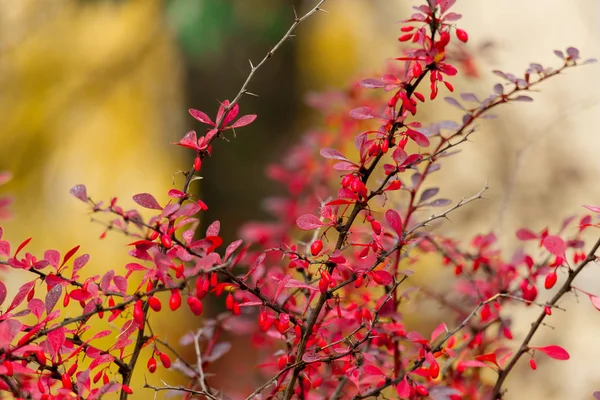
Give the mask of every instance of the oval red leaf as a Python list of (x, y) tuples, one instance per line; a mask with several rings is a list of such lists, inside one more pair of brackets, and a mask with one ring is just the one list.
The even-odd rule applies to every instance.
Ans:
[(570, 357), (569, 353), (563, 348), (559, 346), (555, 345), (548, 345), (550, 346), (536, 347), (530, 347), (530, 348), (544, 353), (550, 357), (559, 360), (568, 360)]
[(325, 225), (319, 218), (314, 215), (310, 214), (306, 214), (301, 216), (297, 219), (296, 223), (299, 228), (303, 230), (310, 230), (317, 229)]

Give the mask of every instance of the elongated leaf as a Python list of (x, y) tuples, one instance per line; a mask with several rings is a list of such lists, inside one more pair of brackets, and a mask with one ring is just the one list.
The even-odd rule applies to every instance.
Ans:
[(385, 217), (391, 228), (401, 237), (402, 237), (403, 230), (403, 226), (401, 218), (399, 214), (395, 211), (391, 209), (390, 209), (385, 212)]
[(189, 109), (189, 112), (192, 117), (201, 122), (209, 125), (214, 126), (215, 124), (204, 112), (194, 109)]
[(235, 122), (229, 127), (231, 128), (238, 128), (249, 125), (251, 123), (257, 118), (257, 115), (253, 114), (249, 114), (251, 115), (245, 115), (241, 117)]
[(45, 297), (45, 302), (46, 314), (50, 314), (61, 297), (62, 293), (62, 285), (58, 284), (56, 284), (49, 290)]
[(422, 192), (422, 193), (419, 200), (419, 203), (423, 202), (428, 200), (434, 196), (439, 192), (439, 188), (429, 188)]
[(334, 159), (344, 161), (349, 161), (344, 155), (337, 150), (336, 149), (328, 148), (324, 148), (320, 150), (321, 157), (322, 156), (328, 159)]
[(537, 347), (530, 347), (530, 348), (544, 353), (550, 357), (559, 360), (569, 360), (570, 356), (567, 351), (563, 348), (559, 346), (555, 345), (547, 345), (549, 346)]
[(158, 210), (162, 210), (163, 209), (157, 201), (151, 194), (147, 193), (140, 193), (142, 194), (137, 194), (133, 196), (133, 200), (139, 205), (145, 208)]
[(301, 216), (297, 219), (296, 223), (299, 228), (303, 230), (312, 230), (317, 229), (325, 225), (319, 218), (314, 215), (310, 214), (306, 214)]
[(531, 231), (525, 228), (521, 228), (523, 229), (519, 229), (516, 233), (517, 238), (520, 240), (525, 241), (534, 239), (538, 239), (538, 235)]
[(365, 107), (361, 107), (351, 110), (349, 114), (352, 118), (360, 120), (372, 119), (373, 118), (378, 118), (379, 116), (369, 107), (363, 106)]

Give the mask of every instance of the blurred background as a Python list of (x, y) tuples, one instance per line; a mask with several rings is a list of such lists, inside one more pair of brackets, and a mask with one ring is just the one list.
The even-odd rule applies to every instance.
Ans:
[[(214, 116), (220, 101), (234, 97), (249, 71), (248, 58), (257, 62), (284, 33), (293, 20), (292, 6), (300, 13), (314, 2), (299, 0), (0, 0), (0, 170), (11, 170), (14, 179), (0, 189), (15, 198), (13, 219), (3, 222), (6, 238), (16, 243), (33, 235), (32, 253), (55, 247), (63, 253), (78, 243), (93, 256), (87, 270), (99, 274), (130, 261), (117, 249), (128, 241), (116, 232), (98, 241), (103, 226), (91, 223), (86, 209), (67, 193), (74, 184), (84, 183), (94, 201), (117, 196), (127, 208), (133, 206), (130, 196), (142, 192), (154, 193), (164, 203), (168, 188), (181, 186), (179, 170), (189, 168), (192, 153), (168, 144), (199, 126), (185, 111), (192, 107)], [(447, 197), (458, 198), (475, 193), (488, 181), (488, 199), (460, 210), (445, 228), (447, 233), (459, 235), (494, 230), (508, 250), (515, 249), (514, 230), (526, 225), (534, 229), (557, 228), (564, 217), (582, 212), (581, 204), (600, 205), (600, 143), (599, 66), (593, 65), (573, 70), (544, 84), (534, 102), (506, 107), (496, 113), (500, 118), (483, 122), (471, 142), (463, 146), (463, 154), (445, 161), (439, 178)], [(327, 0), (325, 7), (330, 13), (314, 15), (258, 74), (248, 89), (261, 97), (245, 97), (241, 103), (242, 114), (258, 113), (257, 122), (240, 130), (237, 139), (215, 145), (214, 156), (203, 164), (202, 198), (209, 206), (206, 222), (220, 219), (225, 243), (234, 239), (241, 222), (268, 217), (260, 207), (261, 199), (280, 190), (264, 177), (265, 167), (319, 118), (303, 103), (307, 91), (340, 88), (351, 79), (376, 76), (387, 60), (397, 56), (398, 21), (408, 17), (414, 1), (388, 0)], [(458, 24), (470, 33), (467, 50), (473, 57), (474, 74), (456, 78), (451, 82), (462, 91), (486, 97), (498, 78), (489, 71), (496, 69), (521, 74), (530, 62), (559, 66), (551, 50), (577, 46), (585, 57), (600, 57), (600, 3), (596, 0), (504, 0), (500, 1), (460, 0), (455, 8), (465, 16)], [(515, 374), (509, 382), (509, 399), (542, 399), (589, 398), (600, 386), (594, 363), (600, 356), (596, 333), (600, 330), (600, 314), (587, 303), (572, 296), (562, 304), (570, 310), (553, 317), (554, 328), (545, 328), (535, 340), (563, 345), (570, 350), (572, 361), (542, 363), (537, 373)], [(456, 111), (440, 100), (427, 110), (430, 121), (457, 118)], [(159, 327), (173, 341), (194, 327), (192, 318), (180, 318), (181, 326)], [(580, 287), (600, 295), (599, 272), (592, 267), (580, 281)], [(516, 311), (516, 339), (528, 328), (529, 314)], [(435, 266), (426, 270), (429, 282), (442, 279)], [(231, 357), (224, 360), (223, 367), (240, 364)], [(21, 276), (7, 277), (15, 289)], [(147, 398), (150, 394), (137, 392), (137, 398)]]

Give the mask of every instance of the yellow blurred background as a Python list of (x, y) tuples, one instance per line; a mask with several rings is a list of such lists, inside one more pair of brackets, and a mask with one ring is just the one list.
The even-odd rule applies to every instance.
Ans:
[[(133, 206), (131, 195), (149, 191), (164, 203), (168, 188), (182, 186), (178, 170), (189, 167), (191, 154), (168, 144), (198, 125), (185, 112), (191, 106), (214, 116), (219, 100), (234, 97), (248, 71), (247, 59), (258, 60), (291, 24), (293, 9), (306, 10), (313, 2), (295, 0), (0, 0), (0, 170), (11, 170), (15, 178), (1, 189), (15, 196), (14, 219), (2, 223), (7, 238), (15, 243), (33, 235), (30, 251), (40, 253), (51, 247), (64, 252), (77, 244), (93, 256), (87, 269), (98, 275), (129, 262), (124, 245), (128, 240), (115, 232), (98, 241), (103, 227), (89, 222), (87, 210), (67, 193), (73, 185), (84, 182), (95, 201), (117, 196), (125, 206)], [(558, 226), (564, 216), (582, 212), (581, 204), (600, 204), (600, 158), (598, 65), (575, 69), (543, 85), (534, 102), (498, 110), (498, 119), (484, 122), (460, 155), (446, 161), (438, 180), (453, 183), (442, 188), (449, 197), (458, 198), (475, 193), (489, 181), (488, 199), (459, 211), (445, 228), (447, 233), (461, 235), (494, 230), (508, 250), (515, 248), (514, 229), (526, 225), (536, 229)], [(235, 238), (236, 229), (243, 221), (265, 217), (259, 200), (277, 191), (264, 177), (264, 170), (315, 118), (302, 103), (306, 90), (336, 88), (357, 77), (370, 77), (397, 53), (398, 20), (409, 17), (411, 2), (396, 0), (328, 0), (325, 7), (330, 13), (315, 15), (258, 74), (249, 89), (261, 97), (241, 100), (242, 114), (257, 113), (260, 118), (229, 143), (217, 143), (214, 154), (203, 166), (202, 197), (210, 207), (205, 224), (220, 218), (226, 242)], [(488, 71), (498, 69), (519, 74), (532, 62), (559, 66), (551, 50), (577, 46), (585, 57), (600, 57), (600, 3), (593, 0), (507, 0), (499, 1), (459, 0), (456, 9), (465, 16), (459, 24), (470, 33), (469, 51), (474, 54), (480, 78), (457, 77), (453, 82), (456, 89), (486, 97), (497, 78)], [(573, 296), (562, 305), (570, 310), (551, 319), (555, 329), (545, 328), (536, 339), (542, 344), (558, 342), (570, 350), (571, 362), (542, 363), (537, 373), (517, 374), (509, 382), (508, 399), (542, 399), (589, 398), (593, 389), (600, 389), (600, 378), (593, 367), (600, 354), (596, 338), (600, 325), (600, 314), (584, 301), (579, 304)], [(429, 121), (459, 117), (450, 106), (440, 100), (427, 109)], [(174, 326), (161, 320), (159, 329), (173, 342), (194, 325)], [(581, 288), (600, 294), (599, 273), (591, 270), (581, 280)], [(515, 311), (517, 340), (527, 329), (530, 315)], [(426, 268), (429, 283), (438, 276), (435, 265)], [(139, 390), (134, 398), (148, 398), (152, 393)], [(14, 291), (21, 276), (10, 275)], [(437, 309), (431, 310), (431, 321), (440, 316)], [(143, 383), (144, 374), (138, 373), (136, 380)], [(549, 382), (548, 376), (563, 377)]]

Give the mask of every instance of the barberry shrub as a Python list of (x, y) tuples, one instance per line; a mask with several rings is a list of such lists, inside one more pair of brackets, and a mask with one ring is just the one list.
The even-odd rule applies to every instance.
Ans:
[[(530, 93), (544, 82), (568, 69), (593, 61), (582, 61), (575, 47), (559, 52), (555, 68), (532, 63), (522, 76), (493, 71), (502, 80), (483, 101), (472, 94), (445, 97), (446, 102), (462, 111), (462, 120), (426, 124), (419, 114), (420, 105), (455, 91), (451, 79), (460, 72), (447, 57), (447, 50), (470, 39), (457, 23), (462, 16), (452, 11), (454, 0), (428, 0), (401, 24), (399, 37), (404, 49), (381, 77), (364, 79), (334, 99), (324, 97), (315, 101), (326, 115), (324, 126), (310, 131), (279, 164), (268, 168), (269, 177), (286, 185), (288, 195), (266, 202), (275, 219), (267, 223), (251, 222), (240, 228), (240, 240), (223, 244), (218, 220), (199, 230), (206, 204), (190, 191), (190, 184), (201, 176), (203, 162), (215, 155), (216, 141), (253, 122), (256, 115), (240, 115), (239, 104), (257, 70), (278, 50), (304, 20), (322, 10), (322, 0), (302, 17), (297, 17), (287, 33), (252, 70), (235, 99), (222, 101), (215, 117), (194, 108), (189, 113), (206, 128), (200, 133), (190, 131), (176, 144), (192, 150), (195, 158), (180, 187), (158, 195), (138, 193), (132, 199), (154, 215), (145, 220), (137, 210), (124, 210), (115, 198), (107, 202), (93, 201), (82, 184), (70, 191), (96, 214), (107, 215), (106, 230), (119, 231), (131, 237), (129, 262), (122, 271), (112, 270), (99, 277), (85, 271), (90, 257), (76, 247), (63, 253), (52, 249), (37, 257), (25, 251), (30, 239), (15, 245), (0, 239), (3, 275), (14, 269), (28, 271), (32, 277), (9, 299), (4, 281), (0, 281), (0, 390), (3, 397), (42, 399), (95, 399), (116, 391), (123, 400), (133, 393), (149, 397), (166, 389), (186, 398), (344, 399), (385, 398), (414, 399), (499, 399), (505, 396), (503, 384), (520, 360), (535, 370), (538, 358), (569, 360), (569, 352), (556, 343), (537, 343), (534, 335), (553, 314), (561, 297), (578, 292), (600, 310), (600, 297), (577, 288), (575, 279), (588, 264), (595, 263), (600, 240), (590, 246), (584, 243), (583, 233), (597, 227), (598, 206), (586, 206), (589, 214), (566, 220), (560, 231), (519, 229), (516, 238), (529, 244), (515, 256), (504, 257), (493, 234), (482, 233), (469, 240), (447, 237), (429, 225), (481, 198), (488, 187), (456, 203), (439, 196), (440, 189), (429, 186), (430, 176), (441, 168), (441, 162), (475, 133), (475, 122), (507, 103), (531, 101)], [(408, 329), (399, 308), (415, 299), (407, 277), (419, 273), (419, 260), (430, 253), (439, 256), (440, 267), (454, 269), (452, 315), (430, 332)], [(224, 332), (249, 334), (262, 359), (258, 367), (262, 380), (246, 392), (211, 387), (211, 368), (224, 351), (245, 352), (220, 341)], [(152, 315), (188, 307), (200, 328), (180, 339), (192, 347), (196, 357), (187, 360), (152, 329)], [(132, 374), (153, 374), (159, 369), (170, 369), (186, 378), (187, 385), (131, 387)], [(539, 308), (526, 337), (514, 342), (507, 305)], [(223, 300), (226, 311), (215, 318), (202, 317), (206, 296)], [(540, 303), (538, 293), (552, 289), (550, 300)], [(64, 308), (74, 304), (79, 313), (66, 317)], [(162, 304), (158, 293), (168, 294), (168, 304)], [(107, 329), (97, 329), (100, 319), (108, 321)], [(112, 337), (111, 345), (102, 345), (102, 337)], [(7, 213), (2, 200), (0, 216)], [(533, 255), (538, 246), (542, 256)]]

